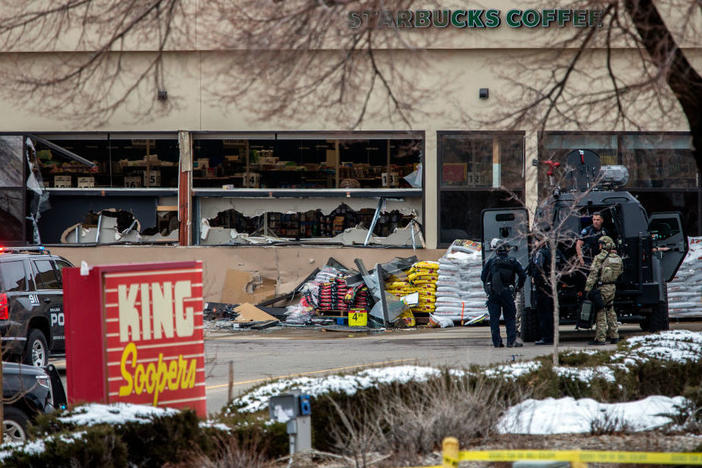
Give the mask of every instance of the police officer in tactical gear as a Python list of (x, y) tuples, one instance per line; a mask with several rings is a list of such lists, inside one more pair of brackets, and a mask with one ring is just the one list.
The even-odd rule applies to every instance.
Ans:
[(599, 249), (597, 247), (599, 239), (603, 236), (608, 235), (603, 226), (604, 219), (599, 211), (592, 214), (592, 224), (581, 231), (580, 238), (576, 243), (576, 250), (580, 266), (590, 266), (594, 256), (598, 253)]
[(516, 310), (514, 302), (515, 288), (515, 276), (519, 277), (516, 290), (522, 289), (526, 279), (524, 270), (517, 260), (508, 256), (509, 246), (506, 242), (494, 238), (490, 246), (496, 249), (496, 255), (486, 262), (481, 273), (481, 279), (488, 297), (487, 305), (489, 313), (492, 342), (495, 347), (504, 347), (500, 334), (499, 323), (500, 315), (503, 313), (507, 335), (507, 347), (519, 347), (523, 344), (517, 340), (516, 319)]
[(615, 283), (623, 271), (623, 260), (616, 252), (616, 246), (613, 240), (608, 236), (601, 236), (599, 240), (600, 252), (594, 259), (586, 283), (585, 290), (586, 296), (591, 299), (596, 315), (596, 330), (595, 339), (588, 344), (595, 345), (605, 345), (608, 338), (611, 344), (618, 343), (618, 332), (617, 317), (613, 305), (616, 289)]

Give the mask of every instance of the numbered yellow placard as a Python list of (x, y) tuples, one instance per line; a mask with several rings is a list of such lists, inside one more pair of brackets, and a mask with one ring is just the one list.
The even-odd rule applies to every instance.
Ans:
[(349, 326), (367, 326), (368, 318), (367, 312), (363, 311), (364, 312), (358, 311), (349, 311), (348, 318)]

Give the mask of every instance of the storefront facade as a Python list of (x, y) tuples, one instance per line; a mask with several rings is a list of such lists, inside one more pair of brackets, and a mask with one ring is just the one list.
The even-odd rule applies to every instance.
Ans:
[[(551, 32), (545, 28), (502, 27), (481, 31), (446, 30), (442, 40), (422, 53), (422, 67), (402, 59), (412, 52), (378, 51), (408, 68), (403, 71), (431, 93), (417, 101), (409, 123), (372, 111), (352, 130), (321, 112), (261, 119), (255, 114), (256, 96), (247, 96), (245, 106), (235, 101), (218, 101), (210, 91), (221, 85), (215, 71), (223, 53), (209, 48), (169, 50), (164, 58), (169, 105), (137, 119), (134, 109), (151, 98), (137, 93), (104, 122), (93, 124), (85, 121), (55, 118), (8, 101), (0, 118), (0, 155), (7, 170), (0, 190), (5, 241), (69, 245), (124, 244), (226, 246), (261, 245), (328, 245), (338, 247), (372, 246), (438, 249), (458, 238), (480, 240), (480, 213), (483, 208), (526, 205), (531, 211), (550, 190), (541, 160), (562, 160), (569, 149), (592, 149), (600, 154), (604, 163), (626, 165), (631, 176), (626, 188), (637, 196), (648, 211), (683, 211), (688, 235), (702, 235), (702, 180), (692, 157), (692, 145), (683, 114), (674, 105), (665, 117), (652, 112), (634, 132), (615, 120), (602, 119), (585, 129), (562, 125), (547, 128), (541, 137), (535, 128), (503, 128), (483, 123), (498, 112), (506, 101), (518, 108), (521, 103), (507, 77), (518, 72), (515, 55), (547, 51)], [(124, 63), (140, 63), (149, 53), (148, 48), (124, 54)], [(702, 62), (702, 49), (693, 47), (685, 50), (694, 62)], [(27, 159), (34, 169), (37, 185), (27, 190), (30, 172)], [(382, 98), (370, 103), (375, 110), (383, 108)], [(51, 54), (35, 53), (36, 60), (48, 60)], [(92, 166), (71, 158), (70, 153), (86, 159)], [(617, 59), (625, 63), (628, 50)], [(594, 58), (606, 52), (593, 49)], [(366, 235), (373, 224), (373, 236)]]

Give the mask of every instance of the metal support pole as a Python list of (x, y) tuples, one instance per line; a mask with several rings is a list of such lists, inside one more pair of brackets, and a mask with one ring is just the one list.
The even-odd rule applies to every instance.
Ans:
[(381, 306), (383, 317), (384, 327), (388, 328), (389, 322), (389, 316), (387, 307), (387, 303), (385, 295), (384, 284), (384, 276), (382, 267), (380, 264), (376, 264), (376, 273), (378, 284), (379, 291), (380, 295)]
[(97, 231), (95, 241), (96, 244), (99, 244), (100, 235), (102, 219), (102, 214), (100, 214), (98, 218), (97, 229)]
[(233, 394), (234, 374), (234, 370), (233, 361), (229, 361), (229, 371), (228, 392), (228, 396), (227, 401), (228, 403), (232, 401), (233, 399)]
[(371, 237), (380, 215), (385, 199), (380, 196), (377, 207), (372, 220), (368, 233), (364, 242), (364, 246), (367, 246), (369, 242)]

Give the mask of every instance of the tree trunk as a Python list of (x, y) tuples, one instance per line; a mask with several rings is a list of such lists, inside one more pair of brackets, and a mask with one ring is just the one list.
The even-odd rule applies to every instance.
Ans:
[(698, 171), (702, 173), (702, 76), (693, 68), (669, 31), (652, 0), (625, 0), (624, 5), (627, 12), (632, 19), (636, 29), (640, 36), (642, 44), (654, 64), (664, 75), (667, 83), (679, 102), (688, 121), (693, 142), (693, 152), (697, 165)]
[(553, 299), (553, 339), (552, 358), (554, 367), (559, 365), (559, 337), (560, 315), (560, 308), (558, 294), (558, 284), (556, 274), (557, 246), (555, 230), (549, 237), (550, 259), (550, 280), (551, 292)]

